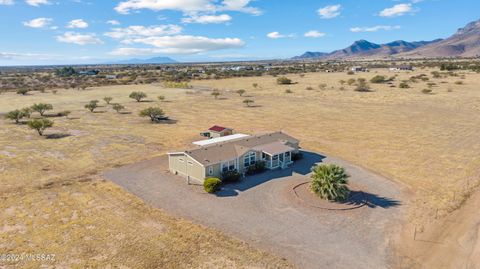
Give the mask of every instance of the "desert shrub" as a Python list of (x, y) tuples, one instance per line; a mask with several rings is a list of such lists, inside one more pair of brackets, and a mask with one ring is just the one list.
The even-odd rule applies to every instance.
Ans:
[(292, 80), (287, 78), (288, 77), (280, 77), (278, 78), (277, 79), (277, 84), (281, 85), (285, 85), (292, 84)]
[(47, 110), (52, 110), (53, 108), (54, 107), (50, 104), (42, 103), (35, 103), (31, 108), (33, 111), (38, 112), (42, 117)]
[(342, 86), (343, 85), (347, 82), (344, 80), (339, 80), (339, 82)]
[(227, 171), (222, 174), (222, 181), (225, 182), (238, 182), (240, 180), (241, 176), (239, 172), (235, 170), (231, 170), (233, 171)]
[(52, 90), (53, 95), (54, 94), (57, 94), (58, 90)]
[(110, 104), (110, 102), (114, 99), (111, 97), (107, 96), (102, 99), (104, 100), (106, 104)]
[(156, 97), (158, 98), (157, 99), (162, 102), (165, 101), (165, 96), (161, 95)]
[(339, 88), (340, 91), (345, 91), (346, 89), (346, 88), (342, 86), (342, 87)]
[(432, 93), (432, 89), (423, 89), (422, 92), (424, 94), (431, 94)]
[(442, 78), (442, 77), (441, 73), (437, 71), (435, 71), (431, 72), (431, 73), (434, 79), (435, 78)]
[(47, 119), (41, 118), (43, 119), (37, 119), (31, 120), (27, 122), (28, 127), (37, 131), (40, 136), (42, 136), (44, 131), (48, 128), (49, 128), (53, 126), (53, 122)]
[(404, 81), (399, 84), (399, 88), (406, 89), (406, 88), (410, 88), (409, 84), (407, 83), (409, 82)]
[(87, 109), (91, 112), (94, 112), (95, 109), (98, 108), (98, 102), (100, 101), (96, 100), (91, 100), (89, 103), (84, 106)]
[(348, 188), (348, 177), (349, 177), (346, 173), (344, 168), (333, 164), (323, 164), (312, 167), (312, 173), (310, 187), (311, 191), (321, 198), (326, 200), (333, 201), (343, 201), (347, 199), (350, 192)]
[(132, 92), (129, 96), (129, 98), (134, 99), (138, 102), (141, 102), (142, 100), (143, 99), (147, 97), (147, 96), (148, 95), (143, 92)]
[(347, 75), (353, 75), (356, 74), (352, 71), (349, 71), (348, 70)]
[(116, 103), (112, 105), (112, 108), (118, 113), (125, 108), (123, 105)]
[(264, 172), (266, 168), (266, 162), (264, 161), (258, 161), (253, 165), (249, 166), (246, 173), (249, 175), (252, 175)]
[(142, 117), (150, 117), (150, 118), (152, 122), (156, 122), (162, 119), (162, 117), (163, 119), (165, 114), (163, 110), (157, 107), (150, 107), (140, 111), (139, 115)]
[(432, 82), (428, 82), (430, 83), (427, 83), (427, 86), (430, 88), (434, 87), (435, 85), (436, 87), (436, 83)]
[(309, 86), (310, 87), (306, 87), (306, 90), (310, 91), (315, 89), (313, 87)]
[(254, 100), (250, 99), (246, 99), (242, 102), (248, 107), (250, 107), (254, 102)]
[(365, 79), (359, 78), (357, 81), (357, 85), (355, 89), (355, 91), (360, 92), (369, 92), (370, 90), (370, 88), (368, 84)]
[(166, 88), (172, 88), (185, 89), (189, 89), (194, 88), (186, 82), (180, 82), (168, 81), (163, 83)]
[(377, 75), (373, 77), (370, 81), (372, 83), (378, 84), (385, 83), (387, 81), (385, 77), (380, 75)]
[(203, 185), (204, 189), (207, 193), (214, 193), (220, 189), (222, 182), (220, 179), (216, 178), (206, 178), (204, 181)]
[(16, 110), (11, 111), (6, 114), (5, 117), (7, 119), (15, 121), (16, 124), (19, 124), (21, 119), (25, 117), (25, 112), (21, 111), (23, 110), (16, 109)]
[(326, 89), (328, 85), (324, 83), (320, 83), (322, 84), (319, 84), (319, 89), (322, 90), (326, 90)]
[(294, 92), (290, 89), (286, 89), (285, 92), (286, 93), (291, 94), (289, 93), (293, 93)]
[(29, 90), (25, 88), (20, 88), (22, 89), (19, 89), (15, 92), (18, 94), (22, 95), (26, 95), (29, 91)]
[(240, 89), (235, 92), (238, 94), (240, 95), (238, 96), (243, 96), (243, 93), (244, 95), (246, 91), (244, 89)]
[(463, 81), (456, 81), (455, 84), (458, 85), (463, 85), (464, 84)]
[(347, 83), (349, 86), (353, 85), (356, 81), (356, 80), (352, 78), (348, 80)]
[(215, 88), (211, 94), (213, 96), (214, 96), (215, 99), (219, 99), (217, 98), (222, 94), (216, 89)]
[(297, 153), (292, 153), (291, 159), (293, 160), (291, 161), (297, 161), (303, 159), (303, 154), (300, 152), (295, 152)]
[(257, 88), (258, 87), (258, 83), (254, 83), (252, 84), (253, 88)]
[(58, 117), (66, 117), (71, 114), (71, 111), (67, 110), (59, 112), (55, 115)]

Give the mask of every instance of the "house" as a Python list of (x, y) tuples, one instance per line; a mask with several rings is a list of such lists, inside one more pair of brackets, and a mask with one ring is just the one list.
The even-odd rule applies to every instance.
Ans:
[(351, 69), (351, 71), (356, 72), (367, 72), (370, 71), (366, 68), (361, 66), (353, 66)]
[(400, 65), (398, 66), (393, 66), (388, 69), (391, 71), (413, 71), (413, 66), (409, 65)]
[(233, 134), (233, 129), (216, 125), (214, 125), (206, 131), (201, 133), (200, 135), (205, 137), (212, 138), (216, 138), (231, 135)]
[(299, 141), (296, 139), (282, 132), (275, 132), (259, 135), (250, 135), (238, 134), (206, 140), (200, 145), (196, 142), (197, 147), (193, 149), (180, 152), (176, 152), (168, 153), (169, 161), (169, 169), (171, 173), (185, 177), (188, 181), (193, 180), (203, 182), (205, 178), (210, 177), (222, 178), (222, 174), (228, 171), (236, 171), (244, 175), (249, 167), (256, 164), (256, 162), (263, 161), (267, 169), (285, 169), (293, 163), (292, 155), (298, 153), (299, 149)]

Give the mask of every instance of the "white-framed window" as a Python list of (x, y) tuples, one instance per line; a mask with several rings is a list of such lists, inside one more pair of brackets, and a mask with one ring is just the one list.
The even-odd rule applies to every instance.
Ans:
[(194, 163), (190, 161), (186, 162), (188, 163), (188, 165), (192, 166), (193, 164)]
[(244, 157), (244, 167), (248, 167), (255, 164), (256, 160), (256, 153), (254, 152), (249, 152), (251, 153), (247, 153)]
[(224, 162), (222, 164), (222, 172), (232, 171), (236, 169), (236, 164), (235, 160), (232, 160)]
[(213, 166), (209, 166), (208, 169), (208, 173), (209, 175), (213, 175)]

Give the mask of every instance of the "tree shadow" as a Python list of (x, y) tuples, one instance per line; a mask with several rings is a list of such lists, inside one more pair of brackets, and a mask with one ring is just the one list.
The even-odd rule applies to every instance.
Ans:
[(108, 111), (104, 111), (102, 110), (100, 111), (94, 111), (91, 113), (100, 114), (105, 113)]
[(126, 115), (127, 114), (132, 114), (132, 112), (128, 111), (124, 111), (122, 112), (118, 112), (118, 114)]
[(335, 201), (334, 203), (342, 204), (352, 206), (366, 206), (370, 208), (375, 208), (380, 207), (385, 209), (387, 208), (400, 206), (401, 202), (397, 200), (391, 198), (380, 196), (379, 195), (362, 191), (351, 191), (347, 200), (343, 201)]
[(264, 107), (261, 105), (249, 105), (251, 106), (247, 106), (247, 108), (255, 108)]
[(60, 139), (72, 136), (71, 134), (65, 133), (54, 133), (56, 134), (51, 134), (45, 135), (46, 139)]

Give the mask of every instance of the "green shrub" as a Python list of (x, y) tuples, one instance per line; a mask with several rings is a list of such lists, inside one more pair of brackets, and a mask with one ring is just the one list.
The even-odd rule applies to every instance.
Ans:
[(312, 172), (310, 187), (311, 191), (323, 199), (331, 201), (343, 201), (347, 199), (350, 192), (347, 185), (349, 176), (346, 173), (344, 168), (333, 164), (323, 164), (312, 167)]
[(423, 89), (422, 92), (424, 94), (431, 94), (432, 93), (432, 89)]
[(222, 176), (222, 181), (225, 182), (237, 182), (239, 181), (241, 177), (240, 173), (239, 173), (235, 170), (231, 171), (228, 171), (223, 173)]
[(207, 193), (214, 193), (220, 189), (222, 182), (220, 179), (216, 178), (206, 178), (203, 183), (204, 189)]
[(264, 161), (258, 161), (253, 165), (249, 166), (246, 173), (249, 175), (252, 175), (264, 172), (266, 168), (266, 162)]
[(378, 84), (385, 83), (387, 81), (385, 77), (380, 75), (378, 75), (374, 77), (369, 81), (372, 83)]
[(147, 96), (148, 95), (143, 92), (132, 92), (129, 96), (129, 98), (134, 99), (138, 102), (141, 102), (142, 100), (143, 99), (147, 97)]
[(19, 88), (16, 92), (17, 94), (26, 95), (29, 91), (28, 89), (22, 88), (20, 90)]
[(292, 84), (292, 80), (287, 78), (288, 77), (280, 77), (278, 78), (277, 79), (277, 84), (281, 85), (285, 85)]
[(399, 88), (406, 89), (406, 88), (410, 88), (409, 84), (405, 81), (404, 81), (400, 83)]

